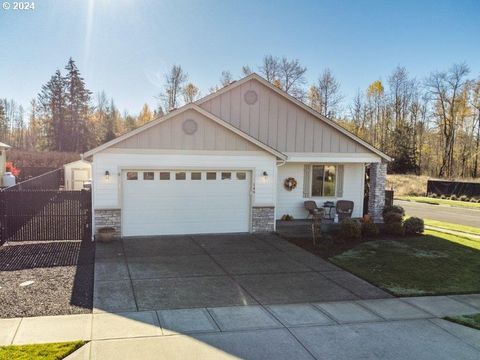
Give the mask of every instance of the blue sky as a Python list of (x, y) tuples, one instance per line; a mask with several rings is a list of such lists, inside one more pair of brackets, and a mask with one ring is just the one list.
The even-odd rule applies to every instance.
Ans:
[(347, 103), (357, 91), (377, 79), (385, 79), (397, 65), (405, 66), (412, 75), (422, 79), (432, 71), (446, 69), (455, 62), (465, 62), (470, 65), (472, 78), (480, 76), (480, 0), (449, 1), (445, 0), (323, 1), (253, 1), (115, 0), (36, 0), (34, 11), (0, 10), (0, 98), (12, 98), (25, 106), (37, 94), (57, 68), (63, 68), (71, 55), (75, 59), (89, 87), (95, 93), (104, 89), (121, 110), (137, 113), (145, 102), (153, 106), (157, 103), (155, 97), (161, 90), (162, 74), (173, 64), (181, 64), (188, 73), (191, 80), (206, 94), (209, 87), (217, 83), (222, 70), (230, 70), (237, 78), (242, 65), (249, 64), (254, 70), (266, 53), (298, 59), (308, 68), (308, 81), (313, 83), (324, 68), (329, 67), (339, 80)]

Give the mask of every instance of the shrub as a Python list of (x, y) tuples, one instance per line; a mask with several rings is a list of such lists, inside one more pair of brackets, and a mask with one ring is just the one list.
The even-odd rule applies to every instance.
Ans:
[(403, 236), (404, 234), (404, 228), (401, 222), (393, 222), (391, 223), (385, 223), (383, 227), (383, 229), (384, 233), (389, 235), (396, 236)]
[(362, 222), (361, 227), (361, 232), (363, 237), (375, 237), (379, 235), (379, 230), (376, 224), (372, 223), (374, 222), (366, 221), (368, 222)]
[(382, 210), (382, 215), (385, 216), (385, 214), (390, 213), (396, 213), (401, 214), (402, 218), (405, 214), (405, 210), (400, 206), (396, 205), (391, 205), (393, 206), (388, 206), (384, 207), (383, 212)]
[(467, 195), (461, 195), (459, 198), (460, 201), (469, 201), (469, 199)]
[(404, 226), (404, 231), (406, 235), (413, 235), (420, 234), (424, 232), (424, 223), (423, 219), (416, 217), (410, 217), (404, 221), (403, 228)]
[(361, 236), (362, 232), (361, 230), (361, 226), (359, 222), (350, 218), (345, 218), (340, 222), (339, 237), (345, 240), (352, 240), (359, 239)]
[(294, 220), (294, 217), (293, 216), (289, 214), (286, 214), (282, 216), (281, 219), (283, 221), (290, 221)]
[(446, 199), (446, 197), (443, 193), (440, 197), (440, 199)]
[(480, 200), (478, 199), (472, 198), (471, 197), (470, 202), (475, 203)]
[(389, 212), (383, 215), (384, 223), (397, 223), (395, 222), (401, 223), (403, 218), (402, 214), (394, 212)]
[(455, 195), (451, 195), (450, 198), (450, 200), (458, 200), (457, 196)]
[(435, 193), (431, 193), (430, 196), (432, 198), (438, 198), (438, 195)]

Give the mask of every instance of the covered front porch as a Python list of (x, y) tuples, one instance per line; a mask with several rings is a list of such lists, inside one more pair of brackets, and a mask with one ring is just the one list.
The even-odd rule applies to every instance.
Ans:
[[(290, 155), (288, 161), (278, 166), (277, 177), (276, 206), (275, 219), (279, 221), (285, 219), (296, 220), (296, 227), (308, 224), (300, 221), (308, 219), (309, 213), (305, 207), (305, 201), (314, 201), (319, 208), (325, 208), (325, 223), (333, 222), (335, 218), (335, 210), (338, 200), (345, 200), (353, 202), (353, 208), (351, 214), (351, 218), (361, 218), (367, 212), (364, 208), (365, 197), (368, 193), (368, 211), (374, 222), (382, 222), (382, 212), (385, 202), (386, 163), (376, 156), (366, 155), (360, 156), (353, 154), (341, 157), (323, 154), (322, 156), (297, 157)], [(277, 226), (282, 226), (282, 222), (277, 222)], [(368, 169), (368, 177), (365, 175)]]

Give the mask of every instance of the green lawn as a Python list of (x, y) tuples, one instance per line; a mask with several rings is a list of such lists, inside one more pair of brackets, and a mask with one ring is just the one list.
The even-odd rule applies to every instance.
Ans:
[(450, 317), (446, 317), (445, 319), (462, 325), (474, 328), (480, 330), (480, 313), (476, 313), (478, 314), (468, 315), (456, 316)]
[(426, 203), (443, 205), (447, 205), (455, 207), (478, 209), (480, 210), (480, 203), (476, 203), (460, 201), (456, 200), (442, 199), (426, 197), (414, 196), (395, 196), (395, 199), (418, 202), (421, 203)]
[(480, 228), (450, 223), (427, 219), (424, 219), (425, 226), (426, 225), (428, 225), (444, 229), (462, 232), (478, 235), (480, 235)]
[(360, 277), (399, 296), (427, 295), (480, 292), (480, 241), (458, 236), (427, 230), (424, 235), (385, 240), (378, 240), (366, 242), (330, 259), (334, 263)]
[(47, 344), (17, 345), (6, 346), (0, 347), (0, 360), (14, 359), (17, 360), (59, 360), (64, 358), (85, 344), (83, 341), (77, 341), (75, 342), (51, 343)]

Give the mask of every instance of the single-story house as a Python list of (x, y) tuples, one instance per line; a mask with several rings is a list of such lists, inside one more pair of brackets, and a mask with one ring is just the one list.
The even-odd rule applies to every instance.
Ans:
[(94, 231), (105, 226), (114, 227), (120, 236), (142, 236), (172, 234), (245, 232), (271, 231), (275, 229), (275, 221), (287, 213), (298, 219), (307, 217), (303, 201), (311, 199), (322, 205), (323, 201), (345, 199), (354, 201), (353, 217), (362, 217), (366, 165), (370, 166), (370, 187), (369, 210), (375, 221), (381, 221), (381, 211), (384, 205), (384, 192), (387, 163), (391, 158), (337, 124), (271, 84), (257, 74), (252, 74), (194, 102), (186, 105), (85, 153), (84, 158), (92, 161), (92, 196)]

